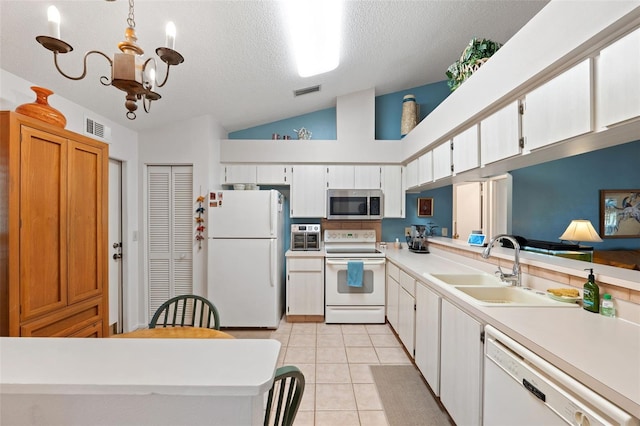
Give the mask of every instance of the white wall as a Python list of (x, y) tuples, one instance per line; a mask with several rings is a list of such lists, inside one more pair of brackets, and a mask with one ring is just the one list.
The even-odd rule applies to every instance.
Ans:
[[(220, 189), (219, 183), (220, 169), (219, 163), (220, 139), (227, 137), (227, 133), (211, 116), (200, 116), (182, 122), (174, 123), (168, 126), (140, 133), (139, 138), (139, 184), (138, 191), (141, 195), (146, 193), (146, 183), (147, 165), (193, 165), (193, 195), (194, 205), (198, 195), (207, 195), (210, 189)], [(206, 296), (207, 245), (205, 240), (200, 250), (194, 239), (193, 254), (193, 285), (194, 293)], [(144, 325), (149, 320), (146, 318), (147, 304), (146, 285), (140, 285), (138, 296), (142, 302), (140, 306), (140, 326)], [(143, 243), (139, 249), (139, 255), (145, 265), (140, 269), (139, 282), (146, 283), (147, 275), (145, 252), (145, 247)], [(139, 220), (141, 240), (145, 242), (146, 223), (145, 206), (141, 205)]]
[[(133, 233), (139, 230), (138, 221), (139, 200), (138, 187), (138, 134), (74, 103), (54, 93), (49, 98), (49, 104), (63, 113), (67, 119), (66, 129), (83, 135), (84, 115), (87, 114), (111, 128), (111, 139), (106, 141), (109, 145), (109, 157), (123, 162), (123, 253), (125, 254), (123, 266), (123, 282), (125, 294), (124, 319), (124, 331), (137, 328), (139, 321), (139, 309), (140, 301), (138, 295), (139, 272), (138, 241), (133, 241)], [(0, 110), (13, 110), (21, 104), (33, 102), (36, 94), (29, 88), (34, 84), (0, 68)]]

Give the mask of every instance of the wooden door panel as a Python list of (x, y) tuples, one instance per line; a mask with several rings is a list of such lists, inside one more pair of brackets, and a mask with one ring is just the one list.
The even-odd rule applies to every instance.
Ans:
[(69, 274), (68, 281), (68, 300), (69, 304), (97, 296), (102, 293), (104, 285), (104, 260), (106, 253), (104, 236), (106, 232), (106, 222), (104, 222), (105, 201), (103, 187), (106, 178), (104, 168), (103, 153), (101, 149), (74, 141), (70, 141), (69, 148), (69, 213), (68, 234), (69, 238), (68, 253)]
[(21, 164), (20, 189), (20, 283), (21, 319), (26, 320), (65, 307), (67, 302), (66, 284), (67, 266), (67, 247), (65, 231), (67, 224), (66, 198), (67, 140), (30, 128), (24, 128), (20, 149)]

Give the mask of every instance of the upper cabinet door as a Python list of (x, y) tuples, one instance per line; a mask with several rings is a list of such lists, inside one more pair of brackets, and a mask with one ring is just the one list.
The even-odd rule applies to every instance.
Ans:
[(385, 218), (405, 218), (405, 205), (406, 203), (403, 167), (398, 165), (386, 165), (382, 167), (382, 174), (381, 178), (384, 197), (383, 205)]
[(453, 142), (452, 159), (455, 173), (460, 173), (480, 166), (479, 155), (478, 125), (475, 125), (453, 137)]
[(354, 165), (336, 165), (326, 167), (326, 183), (328, 189), (354, 189)]
[(640, 116), (640, 29), (638, 29), (602, 50), (598, 62), (597, 82), (598, 126), (609, 126), (636, 117)]
[(234, 184), (238, 183), (247, 184), (256, 184), (256, 165), (247, 165), (239, 164), (237, 165), (225, 165), (222, 170), (221, 184)]
[(447, 141), (438, 146), (433, 149), (433, 173), (434, 181), (448, 176), (451, 176), (452, 172), (451, 167), (451, 143)]
[(418, 186), (419, 183), (418, 178), (419, 180), (418, 171), (419, 167), (418, 162), (419, 164), (419, 159), (415, 159), (407, 164), (405, 172), (406, 172), (406, 188), (409, 189)]
[(354, 168), (354, 189), (381, 189), (381, 167), (376, 165), (355, 165)]
[(290, 217), (316, 218), (321, 217), (326, 217), (326, 192), (325, 181), (326, 167), (323, 165), (297, 165), (292, 168), (292, 175), (290, 206)]
[(518, 101), (515, 101), (483, 120), (480, 125), (480, 135), (481, 155), (480, 155), (482, 166), (503, 159), (520, 154), (520, 146), (519, 142), (520, 134), (520, 128), (519, 124), (520, 120), (519, 105)]
[(256, 178), (257, 184), (274, 185), (290, 185), (289, 168), (284, 165), (257, 165), (256, 168)]
[(433, 181), (433, 152), (429, 151), (418, 158), (418, 183), (423, 184), (428, 183)]
[(523, 135), (525, 139), (525, 149), (529, 151), (547, 145), (592, 131), (592, 102), (591, 59), (587, 59), (526, 95), (523, 119)]

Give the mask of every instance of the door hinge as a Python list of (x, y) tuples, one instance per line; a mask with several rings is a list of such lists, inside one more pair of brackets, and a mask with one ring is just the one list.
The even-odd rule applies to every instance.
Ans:
[(520, 148), (524, 148), (525, 144), (525, 137), (521, 137), (519, 140), (519, 146)]
[(454, 148), (454, 144), (452, 140), (450, 143), (450, 148), (453, 152)]
[(450, 167), (452, 173), (453, 171), (454, 173), (454, 167), (453, 163)]
[(485, 333), (483, 330), (480, 334), (480, 339), (481, 343), (485, 344)]
[(414, 311), (418, 310), (417, 309), (417, 307), (415, 306), (417, 306), (415, 302), (414, 304)]
[(522, 103), (520, 103), (518, 108), (520, 116), (521, 115), (525, 114), (524, 113), (524, 104)]

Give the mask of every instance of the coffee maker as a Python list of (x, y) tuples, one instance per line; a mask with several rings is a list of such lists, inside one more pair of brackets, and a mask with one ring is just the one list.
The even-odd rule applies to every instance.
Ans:
[(429, 253), (428, 247), (427, 236), (428, 234), (426, 225), (411, 225), (410, 234), (406, 236), (407, 244), (410, 251), (418, 253)]

